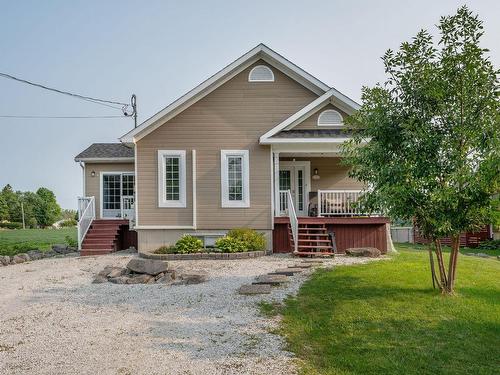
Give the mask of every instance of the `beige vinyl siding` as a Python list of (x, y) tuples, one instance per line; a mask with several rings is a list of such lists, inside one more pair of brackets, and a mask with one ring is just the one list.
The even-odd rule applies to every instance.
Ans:
[(321, 113), (326, 110), (331, 109), (338, 111), (342, 116), (344, 120), (348, 116), (345, 112), (334, 106), (330, 104), (328, 104), (328, 105), (324, 107), (317, 111), (307, 118), (302, 122), (294, 127), (292, 128), (295, 129), (316, 129), (329, 128), (325, 126), (318, 127), (317, 122), (318, 122), (318, 118)]
[[(248, 82), (248, 74), (253, 66), (266, 63), (259, 61), (137, 142), (138, 188), (138, 218), (139, 226), (154, 225), (192, 225), (191, 152), (194, 148), (197, 153), (197, 229), (228, 229), (236, 227), (247, 226), (256, 229), (271, 229), (271, 155), (269, 146), (262, 146), (258, 144), (259, 137), (276, 125), (315, 99), (316, 95), (273, 67), (276, 82), (264, 82), (254, 83)], [(187, 159), (187, 208), (158, 208), (157, 165), (157, 153), (158, 149), (177, 150), (186, 150)], [(249, 150), (250, 168), (250, 208), (221, 208), (221, 150)]]
[[(363, 184), (357, 180), (353, 179), (348, 176), (349, 168), (341, 164), (341, 157), (310, 157), (308, 158), (294, 158), (298, 161), (304, 161), (302, 160), (310, 161), (311, 183), (311, 191), (313, 192), (319, 190), (358, 190), (363, 188)], [(312, 179), (315, 167), (317, 168), (320, 179), (316, 180)], [(280, 158), (280, 161), (285, 160), (292, 160), (292, 158)]]
[[(96, 217), (100, 219), (100, 209), (101, 205), (100, 198), (101, 193), (100, 190), (100, 176), (101, 172), (134, 172), (134, 163), (85, 163), (85, 195), (90, 197), (91, 196), (95, 196)], [(95, 171), (95, 177), (91, 176), (92, 171)]]

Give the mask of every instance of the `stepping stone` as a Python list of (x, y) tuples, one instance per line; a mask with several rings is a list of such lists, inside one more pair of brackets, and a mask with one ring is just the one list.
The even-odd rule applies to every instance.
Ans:
[(296, 273), (300, 273), (304, 271), (303, 270), (298, 268), (285, 268), (283, 269), (279, 269), (269, 274), (274, 275), (279, 275), (292, 276)]
[(289, 264), (288, 268), (293, 268), (291, 269), (296, 268), (305, 269), (313, 267), (312, 266), (312, 264), (308, 264), (298, 263), (300, 264), (290, 265)]
[(247, 285), (243, 285), (238, 289), (238, 293), (244, 295), (270, 294), (271, 290), (271, 285), (267, 284), (245, 284)]
[(287, 276), (283, 275), (261, 275), (251, 284), (261, 284), (278, 285), (286, 282), (287, 280)]
[(318, 264), (322, 264), (323, 262), (323, 260), (315, 259), (305, 259), (307, 260), (303, 260), (302, 263), (307, 264), (313, 264), (311, 265)]

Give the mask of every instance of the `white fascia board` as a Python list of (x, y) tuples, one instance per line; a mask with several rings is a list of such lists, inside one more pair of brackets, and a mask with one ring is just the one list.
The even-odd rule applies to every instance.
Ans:
[(134, 162), (135, 158), (134, 157), (128, 158), (122, 158), (116, 157), (114, 158), (75, 158), (76, 163), (77, 162), (96, 163), (127, 163)]
[(338, 144), (346, 142), (352, 138), (346, 137), (342, 138), (273, 138), (275, 139), (270, 138), (260, 142), (260, 144), (279, 144), (284, 143), (288, 144), (293, 143), (330, 143)]
[(320, 95), (331, 88), (297, 66), (265, 45), (260, 44), (248, 52), (205, 81), (145, 121), (136, 128), (132, 130), (120, 138), (121, 142), (129, 144), (137, 141), (154, 130), (173, 117), (211, 92), (260, 59), (264, 60), (319, 95)]

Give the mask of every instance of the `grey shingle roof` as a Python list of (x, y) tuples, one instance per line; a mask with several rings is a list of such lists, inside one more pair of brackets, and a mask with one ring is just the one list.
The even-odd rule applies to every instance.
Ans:
[(293, 129), (286, 131), (282, 131), (272, 137), (273, 138), (344, 138), (349, 137), (352, 133), (345, 129)]
[(90, 159), (113, 158), (134, 158), (134, 149), (128, 147), (121, 143), (94, 143), (75, 157), (75, 161), (79, 161), (83, 159)]

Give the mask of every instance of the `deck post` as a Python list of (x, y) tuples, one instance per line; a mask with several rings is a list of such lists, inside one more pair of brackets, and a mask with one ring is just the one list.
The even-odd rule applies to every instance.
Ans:
[(273, 152), (274, 162), (274, 213), (275, 217), (281, 216), (280, 215), (280, 204), (279, 183), (279, 152)]

